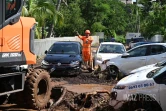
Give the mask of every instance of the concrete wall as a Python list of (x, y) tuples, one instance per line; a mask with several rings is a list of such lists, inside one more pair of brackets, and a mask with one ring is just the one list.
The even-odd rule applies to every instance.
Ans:
[[(76, 36), (74, 37), (64, 37), (54, 38), (40, 39), (35, 39), (35, 53), (37, 56), (41, 56), (44, 55), (45, 50), (48, 50), (49, 48), (54, 42), (59, 41), (80, 41), (82, 44), (82, 41)], [(99, 37), (97, 36), (92, 36), (94, 40), (92, 43), (92, 46), (94, 46), (98, 44), (99, 44)]]

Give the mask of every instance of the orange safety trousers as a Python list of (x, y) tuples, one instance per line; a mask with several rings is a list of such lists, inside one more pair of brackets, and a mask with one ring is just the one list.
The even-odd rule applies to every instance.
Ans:
[(90, 62), (92, 58), (91, 55), (91, 51), (90, 50), (92, 49), (88, 48), (90, 49), (83, 49), (82, 52), (83, 56), (83, 60), (86, 62)]

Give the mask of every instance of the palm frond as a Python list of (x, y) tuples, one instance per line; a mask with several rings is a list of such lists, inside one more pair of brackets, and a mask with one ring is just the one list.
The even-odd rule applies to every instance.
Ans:
[(26, 7), (24, 6), (23, 6), (21, 15), (24, 16), (28, 16), (29, 14), (29, 13)]

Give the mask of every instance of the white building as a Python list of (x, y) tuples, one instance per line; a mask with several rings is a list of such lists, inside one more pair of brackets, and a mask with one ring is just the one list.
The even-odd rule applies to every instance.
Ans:
[[(138, 2), (140, 0), (120, 0), (122, 2), (126, 4), (132, 4), (136, 3), (136, 1)], [(151, 0), (151, 2), (156, 2), (156, 0)]]
[(126, 4), (134, 4), (132, 3), (137, 1), (136, 0), (119, 0), (122, 2)]

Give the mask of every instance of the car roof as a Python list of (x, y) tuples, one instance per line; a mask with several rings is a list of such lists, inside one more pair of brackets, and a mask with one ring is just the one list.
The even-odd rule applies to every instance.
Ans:
[(133, 46), (139, 45), (148, 44), (157, 43), (155, 42), (137, 42), (133, 44), (135, 45)]
[(149, 45), (162, 45), (166, 46), (166, 43), (152, 43), (148, 44), (144, 44), (137, 46), (137, 47)]
[(53, 44), (63, 44), (76, 43), (77, 44), (81, 42), (78, 41), (57, 41)]
[(155, 42), (151, 42), (145, 41), (147, 42), (136, 42), (136, 44), (143, 43), (157, 43)]
[(134, 47), (131, 49), (126, 52), (128, 52), (134, 49), (142, 46), (155, 45), (161, 45), (166, 46), (166, 43), (152, 43), (148, 44), (145, 44), (139, 45), (135, 47)]
[(116, 42), (103, 42), (99, 44), (111, 44), (120, 45), (124, 45), (122, 43)]

